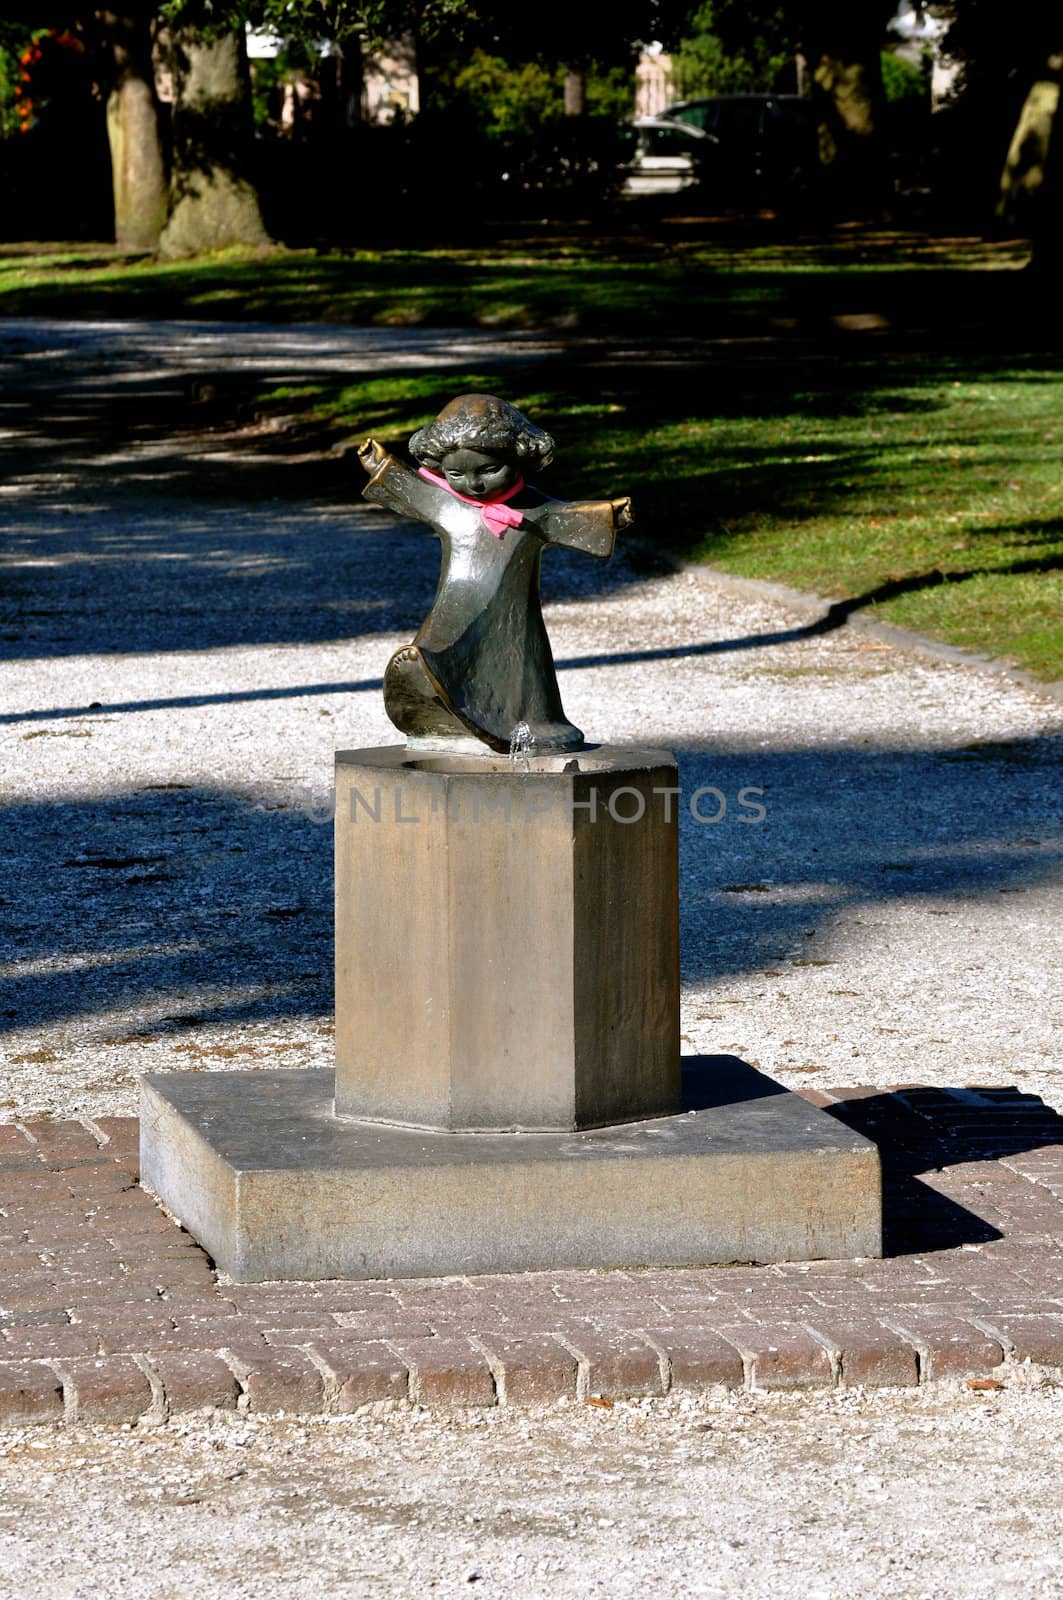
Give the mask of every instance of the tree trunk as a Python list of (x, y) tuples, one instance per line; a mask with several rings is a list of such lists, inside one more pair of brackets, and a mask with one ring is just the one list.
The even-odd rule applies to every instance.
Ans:
[(1063, 52), (1049, 57), (1049, 67), (1056, 75), (1056, 103), (1050, 126), (1046, 133), (1041, 182), (1036, 193), (1037, 203), (1032, 216), (1031, 234), (1033, 247), (1030, 269), (1036, 280), (1050, 296), (1053, 309), (1058, 306), (1060, 280), (1063, 276), (1063, 110), (1061, 106), (1063, 91), (1060, 80), (1063, 75)]
[(242, 30), (215, 37), (201, 36), (190, 30), (179, 30), (173, 37), (175, 95), (174, 114), (174, 147), (170, 216), (160, 240), (160, 255), (166, 258), (182, 257), (234, 246), (259, 246), (269, 243), (251, 174), (253, 126), (246, 47)]
[(136, 251), (153, 251), (157, 245), (167, 214), (167, 188), (152, 61), (151, 8), (127, 5), (120, 13), (104, 12), (101, 18), (110, 34), (115, 76), (106, 104), (107, 130), (111, 156), (115, 239), (120, 248)]
[(339, 52), (338, 79), (341, 124), (346, 134), (360, 129), (363, 123), (364, 68), (360, 46), (355, 38)]
[(887, 177), (882, 138), (885, 103), (880, 52), (887, 22), (894, 8), (892, 0), (885, 7), (860, 0), (822, 0), (808, 7), (809, 23), (801, 47), (812, 76), (814, 99), (818, 102), (820, 158), (834, 210), (849, 216), (873, 216), (882, 212), (887, 196)]
[(331, 55), (320, 63), (319, 80), (321, 99), (319, 122), (325, 144), (341, 154), (349, 135), (363, 126), (362, 104), (364, 79), (361, 51), (356, 40), (347, 45), (334, 45)]
[(998, 217), (1019, 231), (1037, 234), (1045, 212), (1052, 210), (1048, 195), (1052, 171), (1059, 158), (1059, 109), (1063, 71), (1063, 53), (1051, 55), (1046, 62), (1042, 75), (1031, 87), (1024, 102), (1011, 141), (1001, 181)]
[(825, 168), (835, 206), (848, 216), (865, 216), (877, 213), (885, 202), (885, 173), (880, 142), (882, 91), (880, 65), (859, 60), (823, 53), (814, 61), (813, 78), (820, 104), (819, 145), (821, 165)]
[(586, 71), (582, 68), (564, 66), (563, 108), (565, 117), (583, 117), (586, 107)]

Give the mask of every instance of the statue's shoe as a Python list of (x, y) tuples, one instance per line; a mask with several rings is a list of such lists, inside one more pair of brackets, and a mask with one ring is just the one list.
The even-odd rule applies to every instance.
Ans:
[[(451, 705), (416, 644), (402, 647), (391, 659), (385, 671), (383, 695), (386, 712), (395, 726), (409, 737), (420, 739), (468, 738), (470, 734), (496, 752), (509, 753), (514, 728), (487, 729), (473, 718), (460, 713)], [(579, 749), (584, 745), (582, 731), (562, 718), (558, 720), (531, 722), (529, 754), (543, 754)]]
[(470, 730), (447, 705), (441, 691), (429, 673), (417, 646), (409, 645), (399, 650), (389, 661), (384, 675), (383, 694), (385, 709), (392, 723), (403, 733), (418, 738), (453, 737), (467, 738)]

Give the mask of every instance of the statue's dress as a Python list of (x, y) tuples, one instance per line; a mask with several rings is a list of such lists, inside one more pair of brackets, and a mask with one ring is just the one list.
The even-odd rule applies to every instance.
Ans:
[(364, 496), (407, 518), (426, 524), (441, 539), (441, 570), (433, 606), (411, 645), (393, 655), (384, 675), (384, 699), (389, 718), (405, 734), (429, 739), (474, 735), (498, 751), (507, 751), (517, 723), (527, 722), (537, 750), (564, 750), (581, 746), (583, 734), (565, 718), (540, 604), (539, 573), (542, 550), (549, 545), (573, 548), (604, 559), (612, 554), (615, 539), (614, 508), (610, 501), (577, 503), (555, 502), (527, 484), (505, 504), (523, 519), (498, 535), (486, 525), (480, 508), (423, 479), (387, 454), (363, 491)]

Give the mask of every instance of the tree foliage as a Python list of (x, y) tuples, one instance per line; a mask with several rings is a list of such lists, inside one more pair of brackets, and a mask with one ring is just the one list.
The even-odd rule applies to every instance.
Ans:
[(197, 29), (204, 34), (228, 32), (245, 25), (273, 31), (281, 37), (311, 44), (325, 41), (343, 46), (358, 43), (368, 50), (408, 33), (422, 40), (466, 35), (480, 20), (479, 7), (464, 0), (161, 0), (160, 12), (172, 25)]
[(683, 97), (773, 91), (794, 57), (793, 29), (782, 6), (736, 7), (727, 0), (704, 0), (693, 11), (677, 49), (671, 54), (678, 93)]
[[(449, 84), (454, 98), (462, 101), (487, 141), (534, 140), (563, 114), (564, 67), (533, 60), (516, 64), (477, 48), (457, 65)], [(632, 92), (630, 77), (620, 68), (595, 74), (589, 86), (588, 109), (592, 117), (603, 117), (614, 123), (630, 115)]]

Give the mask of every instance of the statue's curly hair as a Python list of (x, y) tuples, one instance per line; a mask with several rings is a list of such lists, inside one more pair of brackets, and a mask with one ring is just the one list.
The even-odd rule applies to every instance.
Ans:
[(471, 449), (497, 453), (507, 456), (522, 468), (539, 469), (549, 464), (554, 454), (554, 440), (549, 434), (532, 423), (507, 402), (489, 395), (465, 394), (448, 403), (434, 421), (414, 434), (408, 445), (414, 458), (431, 470), (439, 470), (445, 456), (456, 450)]

